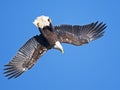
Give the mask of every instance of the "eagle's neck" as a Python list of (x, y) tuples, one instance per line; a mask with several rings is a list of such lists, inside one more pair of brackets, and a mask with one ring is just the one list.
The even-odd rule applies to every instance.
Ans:
[(50, 26), (46, 26), (42, 29), (39, 29), (41, 33), (48, 42), (49, 43), (52, 48), (53, 46), (57, 40), (57, 35), (53, 32), (53, 28), (51, 24)]
[(52, 32), (53, 32), (53, 27), (51, 23), (50, 24), (49, 26), (44, 26), (43, 28), (39, 28), (40, 33), (42, 33), (44, 29), (45, 30), (47, 29)]

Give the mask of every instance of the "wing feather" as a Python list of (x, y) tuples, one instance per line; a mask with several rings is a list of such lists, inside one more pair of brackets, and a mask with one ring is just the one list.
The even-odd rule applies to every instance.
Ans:
[(6, 65), (5, 66), (5, 70), (4, 68), (5, 72), (4, 73), (7, 78), (8, 76), (8, 79), (15, 78), (16, 78), (21, 75), (21, 74), (29, 69), (36, 63), (40, 56), (42, 56), (47, 50), (47, 48), (42, 44), (43, 40), (45, 42), (42, 36), (34, 36), (34, 37), (28, 40), (25, 45), (24, 45), (19, 49), (17, 53), (10, 62)]
[(63, 43), (67, 43), (75, 45), (81, 45), (97, 39), (103, 36), (104, 32), (105, 27), (106, 29), (106, 24), (105, 24), (102, 22), (99, 23), (98, 20), (97, 22), (88, 24), (86, 25), (81, 26), (77, 25), (66, 25), (54, 26), (54, 30), (57, 35), (60, 42)]

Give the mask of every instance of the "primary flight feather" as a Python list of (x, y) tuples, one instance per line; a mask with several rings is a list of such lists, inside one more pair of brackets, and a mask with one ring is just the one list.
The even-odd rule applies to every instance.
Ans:
[(51, 19), (47, 16), (39, 16), (41, 17), (37, 17), (34, 21), (33, 24), (39, 28), (40, 34), (35, 36), (30, 39), (19, 49), (17, 53), (9, 63), (5, 65), (5, 71), (4, 73), (7, 78), (8, 76), (8, 79), (15, 78), (16, 78), (22, 74), (24, 72), (30, 69), (44, 53), (51, 49), (57, 49), (64, 53), (64, 50), (61, 44), (61, 43), (65, 43), (72, 44), (78, 46), (88, 43), (91, 41), (95, 40), (103, 36), (104, 30), (106, 28), (106, 24), (105, 24), (102, 22), (95, 22), (85, 25), (81, 26), (77, 25), (66, 25), (52, 26), (52, 24)]

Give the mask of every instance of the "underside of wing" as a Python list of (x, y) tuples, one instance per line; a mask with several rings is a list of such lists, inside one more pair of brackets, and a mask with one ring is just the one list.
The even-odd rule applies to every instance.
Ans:
[(97, 20), (97, 22), (86, 25), (81, 26), (77, 25), (66, 25), (54, 26), (54, 30), (57, 35), (60, 42), (63, 43), (67, 43), (76, 45), (80, 45), (85, 44), (89, 42), (97, 39), (103, 36), (104, 30), (106, 28), (106, 24), (103, 24), (103, 22), (99, 23)]
[(43, 46), (42, 41), (43, 43), (44, 38), (43, 40), (43, 37), (39, 36), (34, 36), (34, 37), (28, 40), (25, 45), (24, 45), (19, 49), (17, 53), (9, 63), (5, 65), (5, 70), (4, 68), (5, 72), (4, 73), (6, 77), (7, 75), (8, 79), (12, 78), (16, 78), (22, 74), (24, 72), (31, 68), (36, 62), (39, 58), (41, 56), (47, 51), (47, 48)]

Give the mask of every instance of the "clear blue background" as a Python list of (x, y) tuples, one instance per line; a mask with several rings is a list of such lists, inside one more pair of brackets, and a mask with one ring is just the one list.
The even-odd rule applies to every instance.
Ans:
[[(0, 90), (120, 90), (120, 33), (120, 0), (0, 0)], [(86, 45), (77, 47), (72, 45), (64, 44), (63, 45), (66, 54), (62, 54), (56, 50), (51, 50), (47, 52), (44, 56), (40, 58), (36, 65), (30, 70), (24, 73), (23, 75), (16, 79), (8, 80), (3, 74), (3, 65), (8, 63), (16, 53), (17, 51), (28, 39), (37, 34), (39, 34), (38, 30), (32, 23), (35, 18), (41, 15), (47, 15), (51, 17), (53, 25), (66, 24), (75, 24), (82, 25), (97, 21), (102, 21), (106, 23), (108, 27), (107, 28), (104, 36), (100, 39), (90, 43)]]

